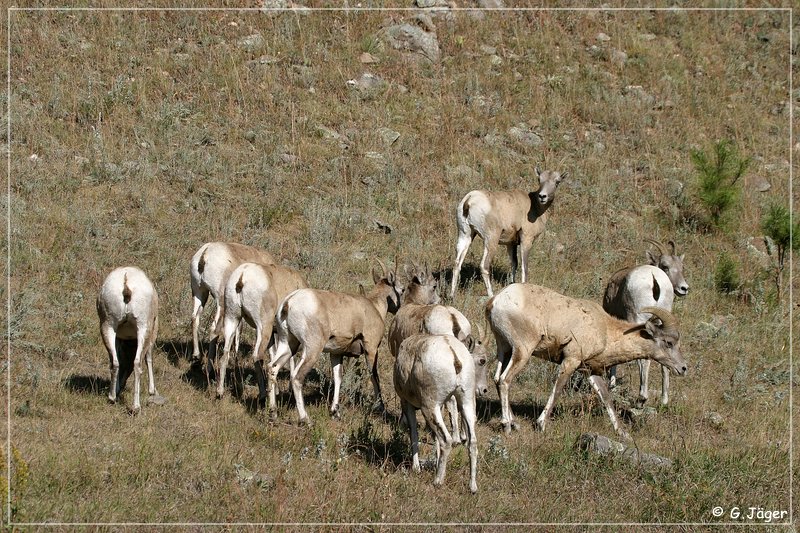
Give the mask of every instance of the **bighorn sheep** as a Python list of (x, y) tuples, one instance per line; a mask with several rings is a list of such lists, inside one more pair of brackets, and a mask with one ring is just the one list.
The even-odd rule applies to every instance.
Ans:
[(123, 361), (127, 367), (128, 359), (132, 357), (132, 370), (135, 380), (132, 412), (137, 413), (140, 409), (140, 383), (142, 354), (145, 354), (148, 370), (149, 385), (148, 390), (150, 396), (154, 397), (157, 393), (153, 373), (152, 352), (158, 329), (158, 296), (151, 282), (143, 271), (135, 267), (130, 266), (115, 269), (107, 276), (100, 289), (96, 304), (102, 338), (109, 355), (111, 376), (110, 388), (108, 398), (113, 404), (122, 390), (131, 371), (124, 368), (120, 377), (120, 357), (124, 357)]
[(454, 442), (443, 421), (442, 406), (453, 397), (466, 427), (470, 465), (470, 489), (472, 493), (477, 492), (477, 462), (476, 411), (475, 362), (463, 343), (451, 335), (433, 335), (423, 334), (409, 337), (401, 343), (394, 366), (394, 386), (400, 400), (402, 410), (408, 423), (412, 450), (413, 470), (420, 472), (418, 439), (416, 417), (416, 408), (421, 410), (427, 424), (436, 435), (437, 455), (437, 471), (433, 485), (441, 485), (444, 480), (447, 460)]
[(480, 265), (481, 274), (489, 296), (493, 296), (489, 272), (492, 258), (499, 244), (506, 245), (512, 268), (512, 281), (516, 279), (517, 261), (517, 248), (520, 252), (521, 282), (527, 282), (527, 258), (533, 242), (544, 230), (549, 214), (549, 208), (553, 202), (557, 185), (569, 175), (555, 171), (541, 171), (537, 166), (536, 171), (540, 185), (538, 191), (530, 192), (519, 190), (496, 192), (477, 190), (467, 193), (458, 205), (456, 216), (458, 234), (456, 246), (456, 259), (453, 271), (450, 296), (452, 300), (459, 282), (461, 268), (469, 248), (476, 235), (480, 235), (484, 243), (484, 250)]
[[(390, 353), (396, 358), (401, 344), (407, 338), (416, 334), (452, 335), (462, 342), (475, 357), (476, 369), (476, 388), (478, 395), (482, 396), (488, 393), (487, 380), (487, 358), (484, 346), (486, 339), (481, 335), (477, 339), (472, 336), (471, 324), (465, 316), (455, 308), (438, 304), (437, 282), (428, 269), (421, 269), (415, 265), (414, 270), (410, 275), (411, 280), (402, 296), (402, 304), (389, 328), (388, 338)], [(455, 398), (449, 400), (447, 407), (450, 415), (453, 437), (462, 440), (466, 439), (466, 435), (459, 430), (458, 411)]]
[(669, 311), (651, 306), (641, 311), (654, 315), (643, 324), (638, 324), (622, 321), (607, 314), (599, 304), (585, 300), (574, 299), (540, 286), (524, 284), (511, 284), (486, 303), (486, 315), (496, 339), (498, 364), (495, 376), (502, 412), (502, 423), (507, 434), (516, 426), (509, 404), (509, 384), (526, 364), (531, 355), (560, 364), (560, 371), (544, 409), (536, 421), (539, 429), (544, 430), (558, 395), (573, 373), (579, 368), (588, 370), (590, 383), (604, 404), (615, 430), (625, 438), (630, 438), (617, 419), (603, 375), (610, 366), (642, 358), (651, 358), (683, 375), (687, 369), (680, 347), (680, 335), (676, 321)]
[(193, 335), (193, 359), (200, 358), (200, 352), (198, 335), (200, 316), (210, 294), (217, 303), (217, 309), (210, 328), (213, 335), (221, 318), (221, 300), (224, 294), (225, 285), (231, 273), (236, 267), (245, 262), (255, 262), (265, 264), (276, 264), (274, 258), (268, 253), (253, 247), (236, 243), (216, 242), (210, 242), (201, 246), (199, 250), (194, 254), (190, 264), (191, 287), (193, 298), (192, 331)]
[[(647, 256), (650, 264), (620, 270), (613, 274), (606, 287), (602, 307), (611, 315), (626, 321), (641, 324), (646, 322), (648, 314), (642, 311), (646, 307), (658, 307), (672, 312), (674, 295), (685, 296), (689, 290), (689, 286), (684, 277), (683, 270), (684, 255), (676, 256), (674, 241), (668, 241), (671, 249), (669, 255), (660, 241), (646, 240), (658, 248), (660, 255), (655, 257), (648, 249)], [(649, 399), (648, 386), (650, 363), (649, 359), (638, 360), (640, 375), (640, 386), (639, 399), (642, 404)], [(661, 403), (667, 406), (669, 399), (669, 368), (662, 366), (662, 380)], [(610, 369), (610, 386), (614, 387), (616, 383), (616, 365)]]
[(396, 271), (391, 272), (379, 261), (383, 271), (380, 275), (373, 269), (373, 278), (375, 285), (367, 295), (355, 295), (316, 289), (302, 289), (289, 294), (279, 306), (276, 314), (275, 341), (271, 361), (268, 366), (269, 390), (269, 408), (274, 418), (276, 412), (275, 397), (277, 373), (299, 349), (300, 356), (289, 376), (301, 424), (310, 422), (303, 402), (302, 387), (306, 375), (315, 364), (323, 351), (330, 354), (334, 385), (334, 396), (330, 411), (332, 416), (339, 418), (339, 391), (342, 378), (342, 357), (364, 355), (369, 369), (376, 399), (375, 409), (383, 411), (384, 407), (380, 392), (377, 362), (377, 350), (383, 338), (387, 312), (395, 313), (399, 306), (402, 289), (397, 281)]
[(222, 308), (223, 319), (218, 323), (218, 332), (224, 340), (223, 355), (220, 362), (217, 380), (217, 398), (223, 398), (225, 375), (234, 338), (243, 320), (256, 329), (256, 340), (253, 349), (253, 361), (256, 367), (259, 389), (259, 399), (266, 398), (266, 390), (262, 365), (268, 347), (271, 341), (277, 306), (289, 293), (309, 286), (301, 273), (291, 268), (278, 265), (265, 265), (249, 262), (240, 265), (231, 273), (226, 284)]

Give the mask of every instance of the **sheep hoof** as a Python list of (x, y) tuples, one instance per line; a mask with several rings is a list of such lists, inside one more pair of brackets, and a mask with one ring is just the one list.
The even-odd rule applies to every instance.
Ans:
[(339, 410), (338, 408), (336, 409), (331, 411), (331, 415), (332, 419), (337, 420), (337, 421), (341, 420), (341, 415)]
[(511, 423), (503, 423), (503, 431), (508, 435), (510, 435), (512, 430), (512, 426)]
[(470, 490), (472, 494), (476, 494), (478, 490), (477, 484), (473, 485), (470, 485)]
[(372, 406), (372, 411), (375, 413), (383, 413), (386, 411), (383, 403), (382, 400), (377, 400)]
[(300, 426), (304, 426), (310, 428), (314, 425), (309, 417), (304, 417), (306, 418), (301, 418), (298, 423)]
[(139, 413), (140, 415), (141, 407), (139, 406), (135, 407), (133, 407), (129, 409), (129, 415), (132, 416), (137, 416)]
[(273, 409), (269, 411), (269, 418), (271, 422), (276, 422), (278, 418), (277, 410)]
[(544, 420), (537, 420), (535, 426), (535, 427), (539, 432), (543, 432), (545, 429), (546, 424)]
[(648, 398), (639, 396), (634, 402), (635, 407), (640, 408), (644, 407), (647, 402)]

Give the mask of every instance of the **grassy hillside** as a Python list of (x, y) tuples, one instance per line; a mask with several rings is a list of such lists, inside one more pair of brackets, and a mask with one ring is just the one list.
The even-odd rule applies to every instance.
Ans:
[[(16, 522), (396, 522), (714, 523), (713, 506), (789, 510), (789, 279), (777, 293), (761, 238), (760, 221), (768, 205), (790, 199), (789, 99), (800, 104), (800, 93), (789, 94), (789, 14), (775, 11), (430, 12), (431, 21), (400, 11), (286, 13), (281, 12), (13, 12), (11, 18), (11, 137), (10, 342), (10, 412), (12, 519)], [(469, 495), (467, 451), (455, 449), (445, 486), (435, 491), (430, 470), (413, 475), (407, 434), (397, 427), (400, 406), (391, 386), (391, 357), (384, 345), (379, 354), (387, 421), (368, 412), (372, 390), (358, 363), (348, 366), (342, 420), (330, 420), (327, 357), (305, 387), (313, 428), (299, 427), (285, 379), (276, 424), (257, 406), (252, 369), (244, 363), (245, 389), (217, 402), (199, 366), (191, 361), (189, 260), (201, 243), (219, 239), (261, 246), (305, 274), (313, 287), (355, 292), (377, 260), (428, 263), (449, 283), (455, 242), (454, 208), (471, 189), (536, 188), (535, 165), (571, 173), (559, 188), (548, 227), (530, 254), (531, 281), (576, 297), (600, 301), (608, 276), (619, 268), (645, 261), (646, 239), (674, 240), (685, 259), (691, 293), (675, 303), (690, 372), (674, 379), (671, 404), (634, 422), (631, 433), (641, 450), (673, 458), (672, 469), (655, 471), (576, 452), (575, 441), (582, 432), (613, 433), (598, 399), (579, 385), (561, 398), (546, 433), (532, 429), (556, 376), (556, 366), (534, 360), (511, 387), (511, 401), (522, 428), (510, 436), (501, 434), (496, 390), (479, 403), (479, 494)], [(94, 303), (101, 281), (113, 267), (134, 263), (148, 273), (161, 297), (159, 344), (155, 353), (156, 383), (167, 405), (145, 405), (140, 416), (129, 416), (131, 385), (118, 405), (107, 405), (108, 358), (100, 340)], [(739, 182), (741, 197), (723, 228), (711, 227), (697, 193), (691, 150), (709, 151), (724, 138), (752, 162)], [(394, 49), (384, 36), (388, 27), (403, 22), (435, 28), (440, 57), (435, 61)], [(482, 322), (485, 291), (477, 270), (479, 243), (473, 244), (454, 304), (474, 322)], [(723, 253), (733, 258), (742, 285), (731, 295), (717, 291), (714, 279)], [(630, 365), (616, 398), (621, 410), (634, 398), (639, 377)], [(505, 285), (510, 263), (501, 250), (494, 264), (495, 287)], [(651, 379), (653, 399), (660, 389), (657, 369)]]

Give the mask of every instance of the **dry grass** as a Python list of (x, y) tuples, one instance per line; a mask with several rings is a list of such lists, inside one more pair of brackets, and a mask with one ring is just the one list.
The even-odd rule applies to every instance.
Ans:
[[(788, 98), (789, 42), (787, 12), (512, 12), (435, 19), (443, 60), (433, 66), (401, 55), (374, 38), (381, 26), (412, 14), (380, 12), (263, 15), (251, 12), (13, 12), (12, 16), (11, 303), (11, 443), (18, 452), (11, 472), (14, 522), (403, 522), (684, 523), (713, 522), (712, 506), (789, 509), (789, 358), (787, 309), (778, 306), (761, 258), (746, 250), (769, 198), (789, 198)], [(691, 295), (676, 303), (691, 372), (673, 380), (672, 404), (632, 428), (638, 447), (676, 461), (669, 471), (653, 472), (610, 459), (580, 456), (573, 447), (581, 432), (610, 433), (610, 424), (595, 398), (584, 389), (562, 396), (546, 434), (531, 427), (550, 389), (555, 368), (533, 360), (512, 387), (510, 399), (523, 427), (511, 436), (500, 434), (497, 394), (479, 404), (479, 494), (468, 494), (466, 450), (456, 448), (444, 488), (432, 488), (432, 472), (412, 474), (407, 436), (395, 426), (400, 407), (392, 389), (390, 355), (381, 347), (381, 377), (389, 421), (364, 411), (371, 399), (367, 381), (352, 364), (341, 422), (327, 417), (327, 361), (306, 388), (314, 428), (299, 428), (285, 381), (278, 423), (272, 424), (257, 406), (249, 367), (244, 392), (216, 402), (201, 370), (187, 359), (191, 334), (188, 265), (193, 251), (208, 240), (231, 240), (262, 246), (305, 273), (313, 287), (356, 291), (377, 258), (425, 260), (449, 276), (455, 237), (452, 209), (471, 188), (528, 187), (534, 180), (533, 165), (570, 171), (572, 178), (560, 187), (547, 231), (536, 243), (530, 257), (531, 280), (575, 296), (599, 300), (609, 273), (643, 259), (645, 237), (673, 238), (685, 252)], [(113, 267), (133, 263), (147, 271), (161, 295), (160, 340), (155, 356), (157, 386), (169, 403), (129, 417), (130, 389), (119, 405), (107, 405), (108, 359), (98, 336), (94, 299), (102, 279)], [(693, 225), (691, 148), (708, 148), (719, 138), (729, 138), (754, 161), (746, 177), (736, 225), (727, 233), (698, 231)], [(750, 299), (715, 293), (712, 273), (722, 250), (736, 256)], [(474, 267), (453, 302), (472, 320), (481, 321), (484, 289)], [(540, 146), (525, 146), (508, 137), (507, 130), (524, 121), (544, 139)], [(347, 86), (365, 71), (382, 77), (384, 86), (365, 94)], [(622, 406), (637, 380), (630, 366), (618, 403)], [(238, 40), (261, 32), (264, 45), (247, 51)], [(401, 134), (388, 148), (376, 131), (385, 126)], [(494, 273), (503, 282), (509, 263), (501, 252)], [(752, 189), (758, 176), (773, 184), (766, 194)], [(707, 412), (722, 414), (724, 426), (711, 427)], [(358, 62), (365, 50), (379, 58), (373, 66)], [(624, 67), (613, 60), (614, 48), (627, 53)], [(480, 253), (475, 243), (466, 264), (476, 266)], [(676, 180), (686, 184), (683, 195), (674, 195)], [(393, 228), (388, 235), (376, 227), (376, 220)], [(344, 135), (344, 144), (319, 127)], [(708, 324), (729, 316), (720, 329)]]

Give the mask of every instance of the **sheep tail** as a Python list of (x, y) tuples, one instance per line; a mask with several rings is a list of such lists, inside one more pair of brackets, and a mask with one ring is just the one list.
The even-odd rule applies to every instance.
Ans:
[(122, 294), (124, 303), (127, 304), (131, 301), (132, 293), (130, 289), (127, 284), (128, 279), (127, 278), (127, 273), (124, 274), (123, 289)]

